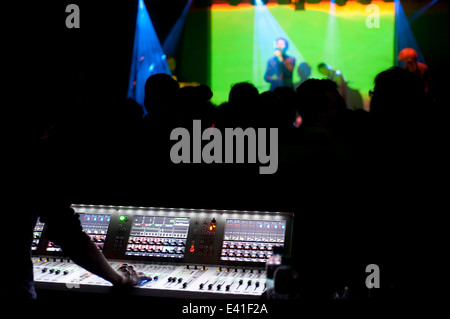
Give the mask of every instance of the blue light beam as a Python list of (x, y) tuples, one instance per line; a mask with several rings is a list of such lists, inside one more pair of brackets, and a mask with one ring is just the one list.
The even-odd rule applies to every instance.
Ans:
[(408, 19), (409, 23), (411, 23), (417, 19), (419, 17), (432, 6), (439, 1), (437, 0), (432, 0), (432, 1), (425, 5), (420, 9), (410, 15), (409, 15)]
[(186, 17), (188, 13), (193, 0), (188, 0), (180, 16), (172, 28), (163, 45), (163, 51), (169, 56), (174, 56), (176, 52), (179, 42), (185, 23)]
[(145, 93), (144, 89), (146, 80), (153, 74), (162, 73), (171, 74), (165, 59), (166, 55), (164, 54), (158, 38), (143, 0), (139, 0), (138, 10), (137, 14), (133, 52), (130, 73), (127, 97), (133, 99), (144, 108), (144, 116), (146, 113), (144, 106), (144, 101)]
[(412, 48), (418, 53), (418, 57), (417, 61), (420, 62), (425, 63), (425, 61), (418, 44), (411, 29), (409, 22), (405, 14), (402, 6), (400, 0), (394, 0), (395, 12), (395, 59), (396, 66), (400, 66), (401, 62), (397, 58), (400, 51), (405, 48)]
[(270, 12), (262, 0), (255, 0), (254, 28), (253, 59), (253, 75), (252, 82), (260, 93), (269, 89), (269, 84), (264, 81), (264, 77), (268, 60), (274, 55), (274, 43), (277, 38), (281, 37), (285, 39), (289, 42), (289, 48), (287, 52), (288, 55), (294, 57), (296, 60), (296, 65), (293, 74), (293, 82), (295, 83), (301, 80), (300, 79), (296, 71), (299, 64), (306, 61), (293, 42), (284, 30)]

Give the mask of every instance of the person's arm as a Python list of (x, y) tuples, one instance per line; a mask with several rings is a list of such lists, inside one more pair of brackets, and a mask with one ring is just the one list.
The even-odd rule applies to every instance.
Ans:
[(295, 66), (295, 58), (290, 57), (283, 60), (281, 65), (282, 71), (283, 74), (287, 74), (292, 73)]
[(69, 257), (76, 263), (87, 270), (101, 277), (115, 285), (135, 285), (144, 277), (144, 273), (137, 273), (132, 266), (129, 266), (125, 264), (116, 271), (112, 267), (104, 256), (92, 241), (89, 240), (75, 250), (71, 252)]
[(33, 182), (33, 197), (31, 200), (41, 221), (46, 224), (45, 237), (61, 247), (65, 255), (72, 259), (77, 264), (89, 271), (100, 276), (116, 285), (135, 285), (142, 276), (136, 273), (132, 267), (128, 267), (122, 268), (117, 271), (112, 268), (106, 259), (86, 233), (84, 233), (78, 216), (70, 206), (69, 197), (67, 193), (68, 185), (70, 181), (65, 171), (67, 157), (62, 156), (58, 149), (49, 144), (43, 144), (36, 149), (35, 159), (31, 181)]
[(69, 207), (63, 208), (62, 204), (59, 209), (50, 204), (41, 216), (41, 220), (46, 223), (45, 236), (50, 240), (61, 246), (63, 253), (80, 266), (93, 273), (109, 281), (115, 285), (133, 285), (137, 284), (139, 280), (143, 278), (144, 274), (138, 273), (130, 266), (121, 268), (117, 270), (113, 269), (102, 253), (97, 247), (83, 231), (77, 214)]
[(265, 81), (269, 83), (273, 83), (277, 81), (278, 77), (276, 73), (275, 67), (274, 63), (271, 62), (274, 60), (270, 59), (268, 62), (267, 67), (264, 78)]

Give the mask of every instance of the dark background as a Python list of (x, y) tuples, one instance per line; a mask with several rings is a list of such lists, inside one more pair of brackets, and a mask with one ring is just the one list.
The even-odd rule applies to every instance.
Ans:
[[(147, 167), (144, 162), (132, 162), (127, 144), (113, 142), (100, 138), (86, 147), (81, 143), (93, 132), (98, 133), (109, 120), (107, 113), (123, 107), (126, 99), (130, 62), (132, 54), (137, 1), (51, 1), (11, 3), (2, 10), (8, 17), (2, 49), (7, 53), (4, 59), (8, 83), (3, 97), (4, 111), (13, 110), (17, 120), (39, 121), (46, 117), (33, 117), (41, 110), (51, 109), (50, 114), (58, 119), (70, 117), (71, 138), (65, 146), (72, 165), (66, 172), (74, 201), (81, 203), (231, 209), (290, 211), (296, 214), (294, 254), (303, 274), (321, 274), (317, 287), (331, 279), (337, 281), (331, 286), (342, 287), (350, 277), (360, 285), (364, 282), (366, 264), (377, 263), (383, 271), (382, 287), (407, 283), (410, 265), (430, 254), (423, 241), (424, 231), (432, 221), (434, 199), (428, 199), (426, 189), (432, 186), (419, 179), (428, 174), (435, 174), (436, 167), (406, 166), (401, 171), (387, 170), (374, 179), (369, 167), (343, 168), (312, 172), (303, 167), (300, 175), (292, 176), (287, 166), (274, 175), (258, 175), (256, 168), (219, 166), (209, 169), (192, 165), (187, 170), (172, 168), (161, 170)], [(421, 16), (411, 26), (430, 68), (438, 90), (437, 97), (443, 104), (447, 99), (447, 88), (449, 84), (448, 4), (441, 0)], [(209, 83), (208, 63), (202, 65), (194, 62), (207, 60), (209, 43), (208, 12), (204, 11), (194, 52), (190, 50), (192, 43), (183, 38), (179, 51), (192, 56), (192, 65), (180, 67), (191, 76), (195, 69), (199, 69), (198, 78), (188, 80)], [(185, 1), (145, 1), (154, 25), (162, 43), (184, 6)], [(81, 29), (67, 29), (65, 25), (65, 9), (68, 3), (77, 3), (81, 11)], [(413, 12), (427, 2), (402, 1), (406, 14)], [(417, 164), (413, 155), (405, 162), (411, 165)], [(113, 122), (114, 127), (124, 129), (120, 122)], [(15, 127), (8, 134), (15, 135)], [(9, 118), (4, 116), (2, 121), (7, 122)]]

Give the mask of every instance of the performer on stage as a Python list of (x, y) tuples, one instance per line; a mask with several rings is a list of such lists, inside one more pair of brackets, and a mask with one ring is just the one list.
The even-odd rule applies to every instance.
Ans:
[(335, 70), (329, 65), (325, 63), (319, 63), (318, 68), (319, 72), (324, 75), (330, 80), (334, 81), (337, 85), (338, 91), (347, 103), (347, 84), (345, 79), (340, 70)]
[(270, 90), (273, 91), (275, 88), (284, 86), (288, 87), (293, 88), (293, 82), (292, 78), (293, 74), (293, 70), (295, 66), (296, 61), (294, 57), (291, 57), (286, 54), (288, 47), (288, 43), (286, 39), (282, 38), (278, 38), (275, 43), (275, 49), (274, 56), (270, 58), (267, 64), (267, 69), (264, 77), (265, 81), (271, 84)]
[(398, 57), (398, 60), (404, 62), (403, 68), (414, 74), (415, 74), (423, 80), (425, 85), (425, 92), (428, 93), (429, 88), (430, 76), (429, 67), (425, 64), (417, 61), (418, 53), (414, 49), (410, 48), (406, 48), (401, 50)]

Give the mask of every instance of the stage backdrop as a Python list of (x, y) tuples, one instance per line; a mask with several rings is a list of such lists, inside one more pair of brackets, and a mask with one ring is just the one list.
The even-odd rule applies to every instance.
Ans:
[[(263, 78), (268, 59), (273, 55), (273, 43), (277, 37), (284, 37), (290, 42), (287, 53), (297, 58), (294, 74), (294, 82), (298, 84), (301, 79), (297, 70), (301, 64), (304, 72), (311, 68), (310, 77), (317, 78), (323, 77), (317, 70), (317, 65), (321, 62), (327, 63), (332, 67), (341, 71), (349, 84), (351, 94), (364, 100), (364, 108), (368, 110), (368, 91), (372, 89), (375, 74), (394, 65), (394, 3), (373, 0), (371, 7), (349, 0), (345, 6), (338, 6), (330, 2), (322, 2), (318, 4), (305, 4), (304, 10), (295, 10), (295, 5), (279, 5), (272, 2), (265, 6), (257, 0), (255, 6), (244, 2), (236, 6), (225, 4), (213, 4), (208, 13), (195, 11), (189, 13), (186, 25), (180, 59), (181, 71), (186, 70), (188, 80), (208, 82), (214, 94), (213, 101), (216, 105), (228, 100), (229, 89), (235, 83), (243, 81), (252, 82), (262, 93), (270, 88)], [(203, 59), (210, 65), (199, 67), (198, 54), (189, 54), (192, 47), (189, 39), (198, 41), (199, 37), (206, 38), (205, 34), (207, 38), (201, 45), (209, 56)], [(208, 30), (197, 28), (193, 23), (199, 15), (206, 16)], [(360, 102), (351, 102), (357, 107), (361, 107)], [(201, 71), (199, 75), (194, 74), (196, 69)], [(194, 47), (196, 52), (199, 47), (198, 43)]]

